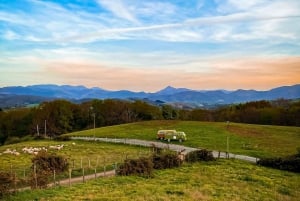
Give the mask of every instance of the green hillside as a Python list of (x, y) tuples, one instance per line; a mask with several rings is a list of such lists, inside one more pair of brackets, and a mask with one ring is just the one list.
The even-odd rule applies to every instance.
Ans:
[(132, 176), (105, 178), (90, 181), (84, 184), (77, 184), (70, 187), (61, 187), (43, 190), (27, 191), (19, 193), (6, 199), (10, 201), (39, 200), (42, 201), (95, 200), (118, 200), (127, 201), (132, 200), (141, 201), (148, 200), (177, 201), (181, 200), (190, 201), (203, 200), (208, 201), (212, 200), (219, 201), (225, 201), (229, 200), (244, 201), (262, 200), (271, 201), (285, 200), (294, 201), (298, 200), (300, 193), (300, 176), (299, 174), (270, 169), (235, 160), (218, 160), (220, 161), (205, 163), (198, 163), (191, 165), (185, 165), (180, 168), (156, 171), (154, 178), (145, 178)]
[(149, 140), (156, 140), (156, 134), (159, 129), (175, 129), (179, 131), (183, 131), (187, 134), (188, 140), (183, 144), (187, 146), (212, 149), (217, 150), (226, 151), (226, 147), (227, 137), (229, 137), (229, 151), (233, 153), (253, 156), (257, 157), (274, 156), (283, 156), (296, 153), (296, 149), (300, 146), (300, 127), (271, 126), (231, 123), (228, 125), (224, 122), (208, 122), (186, 121), (168, 121), (149, 121), (105, 127), (88, 130), (66, 134), (69, 136), (93, 136), (95, 131), (95, 137), (124, 138), (131, 138)]

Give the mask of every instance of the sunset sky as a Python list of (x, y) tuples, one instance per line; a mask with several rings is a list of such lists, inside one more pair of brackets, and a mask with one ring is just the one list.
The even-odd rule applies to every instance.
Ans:
[(241, 88), (246, 89), (266, 90), (275, 87), (300, 83), (300, 0), (162, 0), (158, 1), (148, 0), (39, 0), (0, 0), (0, 87), (9, 86), (22, 86), (38, 84), (79, 85), (115, 90), (126, 89), (134, 91), (155, 92), (167, 86), (182, 87), (193, 89), (223, 89), (232, 90)]

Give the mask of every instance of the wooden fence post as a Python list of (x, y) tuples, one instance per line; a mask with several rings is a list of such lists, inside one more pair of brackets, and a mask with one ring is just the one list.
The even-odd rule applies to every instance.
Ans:
[(85, 177), (84, 168), (82, 168), (82, 172), (83, 180), (83, 184), (85, 181)]
[(53, 177), (54, 181), (53, 179), (54, 185), (53, 185), (55, 188), (56, 184), (56, 173), (54, 168), (53, 173)]
[(14, 190), (16, 193), (17, 187), (16, 189), (17, 179), (16, 176), (17, 178), (16, 173), (16, 172), (14, 172)]
[(24, 167), (23, 173), (23, 177), (25, 181), (26, 175), (26, 169)]
[(34, 162), (34, 176), (35, 182), (35, 186), (36, 190), (38, 185), (37, 184), (37, 176), (36, 169), (36, 165)]
[(71, 186), (71, 176), (72, 170), (73, 169), (69, 168), (69, 186)]
[(104, 164), (104, 176), (106, 176), (106, 161), (104, 156), (103, 160)]

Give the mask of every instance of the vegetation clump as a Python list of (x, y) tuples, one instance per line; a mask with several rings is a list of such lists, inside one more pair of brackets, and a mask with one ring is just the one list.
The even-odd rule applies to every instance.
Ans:
[(211, 151), (204, 149), (200, 149), (202, 150), (198, 150), (190, 152), (186, 155), (185, 160), (187, 162), (194, 163), (192, 162), (205, 161), (212, 161), (216, 159), (213, 156), (212, 151)]
[(126, 159), (122, 165), (121, 164), (117, 170), (117, 175), (127, 176), (130, 175), (147, 176), (151, 176), (153, 171), (153, 164), (151, 159), (146, 157), (140, 157), (142, 158), (134, 159)]
[(154, 169), (164, 169), (178, 167), (182, 165), (182, 161), (178, 156), (178, 154), (173, 152), (167, 151), (164, 152), (153, 154), (152, 158), (154, 166)]
[(0, 198), (9, 193), (9, 190), (12, 188), (13, 184), (13, 177), (10, 173), (4, 172), (0, 172)]
[(285, 157), (281, 157), (265, 158), (261, 159), (256, 163), (259, 165), (260, 165), (277, 169), (290, 171), (293, 172), (300, 172), (300, 150), (298, 147), (298, 152), (297, 154)]
[(43, 152), (39, 152), (37, 156), (32, 159), (32, 163), (33, 163), (32, 167), (32, 171), (31, 175), (30, 182), (32, 188), (43, 188), (47, 187), (48, 181), (51, 175), (61, 173), (67, 170), (68, 169), (68, 165), (67, 160), (60, 156), (53, 154), (48, 154), (47, 152), (41, 151)]
[(53, 139), (57, 141), (70, 141), (71, 139), (69, 136), (61, 135), (57, 136), (56, 135)]
[(177, 153), (169, 151), (163, 151), (160, 149), (155, 149), (156, 151), (152, 156), (148, 157), (142, 157), (138, 159), (126, 159), (123, 164), (120, 165), (116, 171), (117, 175), (127, 176), (128, 175), (151, 176), (154, 169), (165, 169), (169, 168), (180, 167), (182, 164), (182, 160), (179, 158)]

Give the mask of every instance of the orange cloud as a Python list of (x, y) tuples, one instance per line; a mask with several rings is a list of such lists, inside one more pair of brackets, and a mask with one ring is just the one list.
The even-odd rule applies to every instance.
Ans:
[(286, 57), (282, 58), (260, 58), (238, 59), (225, 59), (208, 62), (209, 70), (203, 72), (179, 70), (178, 68), (172, 69), (160, 68), (162, 69), (136, 68), (112, 67), (91, 62), (81, 63), (51, 62), (46, 65), (46, 70), (48, 74), (57, 79), (60, 79), (62, 84), (83, 85), (90, 87), (98, 86), (102, 88), (114, 90), (127, 89), (137, 91), (156, 91), (168, 85), (176, 87), (186, 87), (194, 89), (236, 89), (240, 88), (247, 89), (257, 89), (262, 90), (284, 85), (291, 85), (300, 83), (300, 57)]

